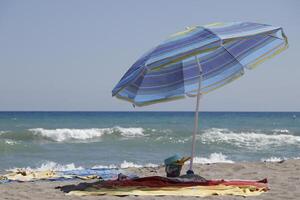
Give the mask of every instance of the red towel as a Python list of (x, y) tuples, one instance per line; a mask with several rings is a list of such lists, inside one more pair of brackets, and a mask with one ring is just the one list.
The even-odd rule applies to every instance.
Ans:
[(213, 186), (223, 184), (221, 185), (244, 186), (255, 186), (259, 188), (267, 188), (267, 179), (264, 179), (259, 181), (245, 180), (246, 181), (240, 180), (213, 180), (201, 181), (184, 179), (176, 178), (169, 178), (157, 176), (152, 176), (148, 177), (140, 178), (128, 180), (114, 180), (104, 181), (94, 186), (94, 187), (99, 188), (103, 188), (126, 187), (160, 187), (178, 187), (201, 186)]

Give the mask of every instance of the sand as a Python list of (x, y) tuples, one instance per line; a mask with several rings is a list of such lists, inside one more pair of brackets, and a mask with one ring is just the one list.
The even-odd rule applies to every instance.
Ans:
[[(216, 164), (196, 165), (194, 171), (207, 179), (259, 179), (268, 178), (269, 184), (271, 190), (257, 197), (247, 197), (248, 199), (255, 200), (261, 199), (266, 200), (279, 200), (300, 199), (300, 160), (289, 160), (282, 163), (265, 163), (261, 162), (253, 163), (240, 163), (230, 164), (220, 163)], [(149, 200), (156, 199), (200, 199), (196, 197), (149, 197), (141, 196), (137, 197), (133, 196), (124, 197), (104, 196), (87, 196), (83, 197), (73, 196), (67, 196), (61, 191), (55, 188), (56, 186), (60, 186), (79, 183), (85, 181), (62, 181), (56, 182), (40, 181), (38, 182), (16, 183), (0, 184), (0, 199), (15, 200), (24, 200), (28, 199), (32, 200), (49, 199), (53, 200), (58, 199), (70, 199), (74, 200), (81, 199), (89, 200), (96, 199), (130, 199), (134, 200), (141, 199)], [(156, 168), (132, 168), (126, 169), (127, 171), (141, 176), (158, 175), (165, 175), (164, 168), (162, 167), (158, 167)], [(222, 196), (203, 197), (203, 199), (219, 200), (244, 199), (244, 197)], [(187, 166), (185, 166), (182, 172), (186, 171)]]

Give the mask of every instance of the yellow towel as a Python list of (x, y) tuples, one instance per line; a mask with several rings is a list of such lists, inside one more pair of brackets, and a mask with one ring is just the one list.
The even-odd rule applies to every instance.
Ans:
[(46, 180), (59, 178), (63, 178), (67, 179), (76, 178), (84, 180), (96, 179), (100, 179), (102, 177), (95, 175), (87, 175), (83, 176), (77, 175), (66, 175), (59, 172), (56, 172), (52, 170), (40, 171), (35, 171), (19, 169), (18, 171), (7, 174), (6, 175), (0, 176), (0, 180), (4, 180), (19, 181), (23, 182), (39, 180)]
[(216, 186), (203, 186), (181, 187), (182, 188), (175, 187), (153, 188), (124, 187), (111, 189), (103, 188), (99, 189), (91, 187), (88, 188), (83, 191), (72, 191), (68, 193), (68, 195), (85, 196), (110, 195), (117, 196), (139, 195), (142, 196), (188, 196), (203, 197), (215, 195), (225, 195), (248, 196), (256, 196), (261, 194), (266, 191), (265, 188), (258, 188), (254, 186), (232, 186), (218, 185)]
[(52, 178), (58, 177), (57, 176), (55, 172), (51, 170), (45, 171), (35, 171), (37, 172), (29, 171), (21, 171), (21, 170), (19, 171), (4, 175), (7, 179), (17, 181), (27, 181), (40, 180)]

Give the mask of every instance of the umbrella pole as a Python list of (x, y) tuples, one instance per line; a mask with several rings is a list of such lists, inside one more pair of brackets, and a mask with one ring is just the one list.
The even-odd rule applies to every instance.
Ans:
[(195, 58), (197, 62), (199, 69), (200, 74), (198, 88), (197, 95), (196, 106), (194, 120), (194, 124), (192, 140), (192, 145), (191, 156), (189, 170), (187, 173), (189, 173), (193, 174), (193, 161), (195, 154), (195, 149), (196, 135), (198, 131), (198, 126), (199, 108), (199, 104), (201, 95), (201, 91), (202, 73), (202, 68), (198, 59), (196, 55)]

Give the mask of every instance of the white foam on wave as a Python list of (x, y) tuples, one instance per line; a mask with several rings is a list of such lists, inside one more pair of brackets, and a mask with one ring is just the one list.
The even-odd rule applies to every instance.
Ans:
[(173, 137), (159, 136), (155, 138), (155, 141), (163, 141), (164, 143), (168, 142), (167, 143), (179, 144), (183, 144), (189, 141), (190, 141), (190, 137), (186, 138), (175, 137), (177, 136)]
[[(59, 171), (63, 172), (64, 171), (77, 170), (81, 170), (85, 169), (85, 168), (81, 166), (77, 166), (73, 163), (65, 164), (59, 164), (55, 162), (51, 161), (44, 161), (40, 166), (36, 167), (26, 167), (20, 168), (14, 167), (16, 168), (7, 169), (6, 171), (12, 172), (16, 172), (21, 170), (30, 171), (46, 171), (50, 170), (55, 171)], [(93, 169), (120, 169), (133, 168), (152, 167), (156, 167), (160, 165), (150, 163), (143, 165), (138, 164), (124, 160), (121, 164), (115, 165), (117, 164), (103, 165), (96, 165), (90, 168)]]
[(125, 159), (125, 162), (124, 160), (122, 164), (121, 162), (120, 168), (135, 168), (150, 167), (156, 167), (160, 165), (149, 163), (148, 163), (144, 165), (142, 165), (136, 164), (132, 162), (127, 162)]
[(228, 156), (225, 155), (221, 153), (213, 153), (208, 157), (195, 157), (193, 161), (193, 163), (203, 164), (220, 163), (235, 163), (231, 160), (227, 159)]
[(3, 133), (8, 133), (10, 131), (0, 131), (0, 135), (5, 134)]
[(274, 129), (273, 132), (276, 133), (289, 133), (291, 132), (287, 129)]
[(114, 164), (111, 164), (107, 165), (96, 165), (91, 168), (93, 169), (114, 169), (118, 168), (118, 166)]
[(123, 169), (128, 168), (134, 168), (151, 167), (158, 167), (159, 165), (151, 163), (148, 163), (144, 165), (138, 164), (124, 160), (121, 164), (117, 165), (113, 164), (107, 165), (96, 165), (91, 168), (111, 168), (109, 169), (115, 168), (119, 168)]
[(120, 132), (121, 135), (125, 137), (138, 137), (145, 136), (143, 132), (144, 132), (144, 129), (139, 127), (137, 128), (130, 128), (114, 127), (116, 128), (112, 128), (115, 130), (119, 132)]
[(300, 157), (289, 157), (291, 158), (284, 157), (280, 157), (272, 156), (268, 158), (262, 158), (261, 161), (264, 162), (279, 162), (289, 160), (299, 160), (300, 158)]
[(101, 137), (102, 135), (106, 133), (110, 134), (113, 131), (109, 129), (65, 129), (67, 128), (61, 129), (50, 129), (36, 128), (34, 129), (28, 129), (36, 135), (40, 135), (44, 137), (46, 137), (58, 142), (61, 142), (73, 139), (74, 140), (84, 140)]
[(43, 163), (42, 162), (41, 166), (34, 168), (29, 167), (21, 168), (13, 168), (6, 171), (8, 171), (15, 172), (20, 170), (33, 171), (48, 171), (46, 170), (61, 171), (78, 170), (84, 169), (85, 168), (81, 167), (82, 166), (76, 167), (74, 163), (66, 164), (65, 165), (59, 164), (55, 162), (51, 161), (47, 161)]
[(38, 135), (49, 138), (55, 141), (60, 142), (68, 141), (73, 140), (86, 140), (100, 138), (104, 135), (107, 134), (112, 134), (114, 133), (119, 134), (124, 137), (138, 137), (145, 136), (143, 132), (144, 132), (144, 128), (128, 128), (118, 127), (114, 127), (112, 128), (101, 128), (79, 129), (69, 129), (65, 128), (61, 129), (49, 129), (39, 128), (29, 129), (33, 134)]
[(14, 145), (18, 144), (18, 142), (10, 139), (6, 139), (5, 138), (4, 143), (10, 145)]
[(279, 146), (292, 145), (300, 145), (300, 136), (298, 136), (287, 134), (267, 134), (256, 132), (244, 132), (238, 133), (225, 129), (212, 128), (212, 129), (205, 130), (204, 134), (197, 136), (205, 143), (226, 143), (235, 145), (239, 147), (258, 148), (268, 148), (269, 145)]
[(272, 156), (273, 157), (267, 158), (262, 158), (261, 161), (264, 162), (279, 162), (285, 160), (287, 160), (287, 158), (284, 158)]

